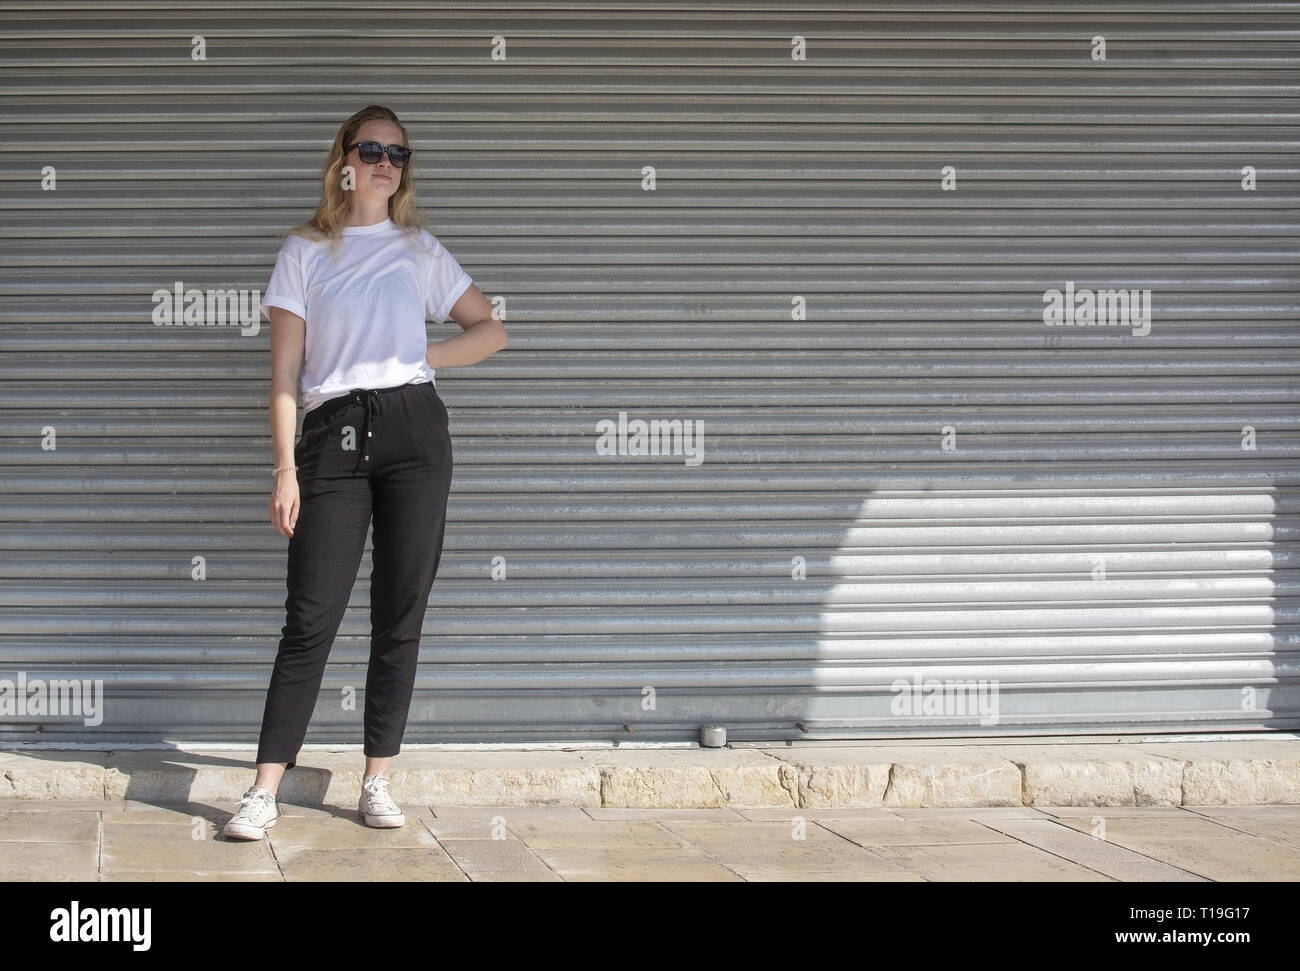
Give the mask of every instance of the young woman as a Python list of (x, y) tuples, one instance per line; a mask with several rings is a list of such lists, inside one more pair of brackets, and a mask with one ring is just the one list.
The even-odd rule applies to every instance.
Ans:
[[(283, 773), (294, 765), (319, 693), (323, 671), (359, 569), (368, 527), (373, 523), (370, 657), (365, 689), (362, 791), (357, 809), (367, 826), (401, 827), (405, 817), (388, 792), (385, 771), (400, 749), (414, 685), (422, 621), (441, 554), (452, 460), (447, 410), (434, 385), (436, 368), (474, 364), (506, 346), (505, 330), (477, 285), (416, 215), (412, 153), (405, 129), (391, 109), (373, 104), (349, 117), (337, 132), (323, 172), (321, 201), (312, 220), (290, 231), (283, 242), (261, 306), (271, 325), (270, 419), (274, 464), (270, 522), (288, 540), (286, 620), (268, 691), (258, 748), (256, 778), (223, 831), (227, 838), (260, 839), (279, 817), (276, 796)], [(464, 332), (433, 344), (427, 341), (426, 317), (442, 323), (450, 316)], [(305, 410), (301, 437), (293, 443), (299, 388)]]

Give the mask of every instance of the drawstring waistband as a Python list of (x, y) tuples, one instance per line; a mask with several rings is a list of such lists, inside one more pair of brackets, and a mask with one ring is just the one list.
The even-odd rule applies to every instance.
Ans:
[[(372, 416), (380, 396), (394, 392), (409, 391), (422, 386), (418, 383), (376, 389), (355, 388), (350, 390), (347, 394), (331, 398), (309, 413), (313, 418), (313, 428), (316, 423), (331, 421), (341, 411), (355, 404), (365, 409), (360, 434), (360, 440), (357, 444), (357, 457), (353, 472), (358, 470), (362, 461), (369, 461), (370, 442), (372, 435), (370, 428)], [(308, 426), (304, 418), (304, 432)]]
[(354, 473), (358, 468), (362, 460), (369, 461), (369, 441), (371, 434), (369, 427), (372, 413), (372, 407), (381, 391), (375, 389), (354, 389), (348, 392), (348, 398), (364, 407), (364, 414), (359, 444), (357, 451), (357, 461), (354, 465)]

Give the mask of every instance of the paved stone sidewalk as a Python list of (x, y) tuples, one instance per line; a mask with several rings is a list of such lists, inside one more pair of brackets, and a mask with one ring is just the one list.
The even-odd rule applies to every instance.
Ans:
[(0, 880), (9, 881), (532, 881), (1229, 881), (1300, 880), (1300, 806), (985, 808), (957, 809), (616, 809), (561, 807), (433, 807), (402, 801), (408, 824), (397, 830), (368, 829), (351, 806), (281, 806), (282, 818), (262, 842), (225, 841), (219, 831), (235, 806), (149, 803), (136, 800), (61, 800), (6, 800), (0, 807)]

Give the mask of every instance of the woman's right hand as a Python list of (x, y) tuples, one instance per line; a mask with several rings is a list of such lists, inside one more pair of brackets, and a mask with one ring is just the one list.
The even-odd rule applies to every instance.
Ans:
[(295, 470), (287, 469), (276, 474), (273, 492), (269, 502), (270, 523), (285, 537), (292, 538), (300, 507), (299, 487)]

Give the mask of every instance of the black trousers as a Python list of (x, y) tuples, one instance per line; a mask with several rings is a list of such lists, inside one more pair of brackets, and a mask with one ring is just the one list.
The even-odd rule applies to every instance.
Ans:
[(364, 697), (364, 755), (384, 758), (398, 754), (406, 725), (416, 673), (422, 622), (441, 555), (453, 461), (446, 407), (430, 381), (391, 388), (355, 390), (308, 411), (294, 452), (302, 504), (288, 551), (286, 619), (268, 690), (256, 762), (284, 762), (293, 769), (318, 698), (324, 669), (357, 576), (368, 528), (374, 520), (370, 592), (371, 647)]

